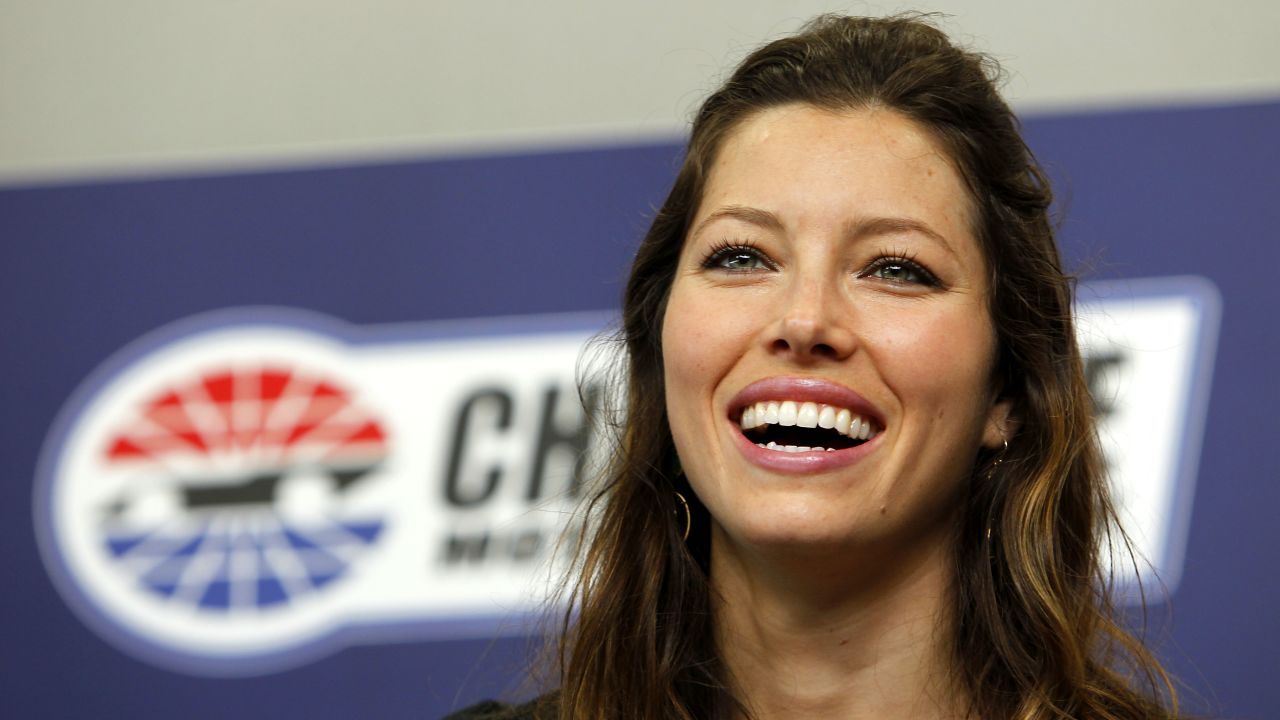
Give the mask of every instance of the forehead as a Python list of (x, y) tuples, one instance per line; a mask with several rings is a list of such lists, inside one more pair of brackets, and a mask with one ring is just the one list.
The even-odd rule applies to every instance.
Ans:
[(972, 243), (972, 202), (966, 186), (955, 165), (929, 130), (895, 111), (883, 108), (837, 112), (804, 105), (786, 105), (757, 112), (738, 124), (722, 142), (706, 182), (697, 217), (704, 217), (727, 205), (741, 205), (768, 210), (792, 224), (802, 225), (821, 222), (847, 222), (865, 217), (903, 217), (925, 222), (945, 237)]

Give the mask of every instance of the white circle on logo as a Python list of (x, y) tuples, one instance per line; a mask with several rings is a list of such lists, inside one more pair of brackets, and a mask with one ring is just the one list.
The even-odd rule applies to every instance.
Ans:
[(341, 342), (298, 328), (275, 324), (224, 325), (155, 342), (92, 381), (55, 428), (42, 463), (36, 513), (45, 558), (63, 592), (85, 619), (139, 653), (196, 665), (287, 652), (336, 630), (346, 612), (346, 586), (384, 537), (387, 511), (364, 488), (379, 484), (388, 451), (389, 427), (359, 392), (361, 378)]

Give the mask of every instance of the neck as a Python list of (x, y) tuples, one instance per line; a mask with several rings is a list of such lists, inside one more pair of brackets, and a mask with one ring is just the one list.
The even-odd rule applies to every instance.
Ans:
[(711, 578), (716, 599), (717, 638), (734, 686), (755, 720), (778, 718), (870, 718), (903, 717), (931, 719), (962, 717), (964, 703), (952, 680), (953, 663), (949, 644), (951, 562), (945, 542), (929, 542), (891, 556), (874, 552), (859, 553), (866, 561), (854, 560), (852, 552), (749, 549), (736, 545), (718, 527), (713, 540)]

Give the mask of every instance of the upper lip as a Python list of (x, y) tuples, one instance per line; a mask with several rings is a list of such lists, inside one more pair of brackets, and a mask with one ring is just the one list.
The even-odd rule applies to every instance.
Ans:
[(848, 409), (855, 414), (875, 420), (881, 429), (885, 426), (881, 413), (867, 400), (851, 389), (835, 382), (819, 378), (782, 376), (763, 379), (750, 384), (737, 393), (731, 401), (728, 408), (731, 418), (737, 419), (742, 409), (749, 405), (764, 401), (783, 401), (814, 402)]

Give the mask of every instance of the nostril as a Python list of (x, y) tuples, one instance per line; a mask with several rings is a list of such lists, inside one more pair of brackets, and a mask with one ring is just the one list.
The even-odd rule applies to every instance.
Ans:
[[(838, 351), (832, 345), (825, 343), (814, 343), (807, 346), (807, 353), (805, 354), (826, 358), (835, 358), (839, 356)], [(773, 341), (772, 345), (774, 352), (785, 353), (795, 350), (799, 352), (804, 352), (805, 345), (799, 345), (793, 348), (792, 344), (783, 338), (778, 338)]]

